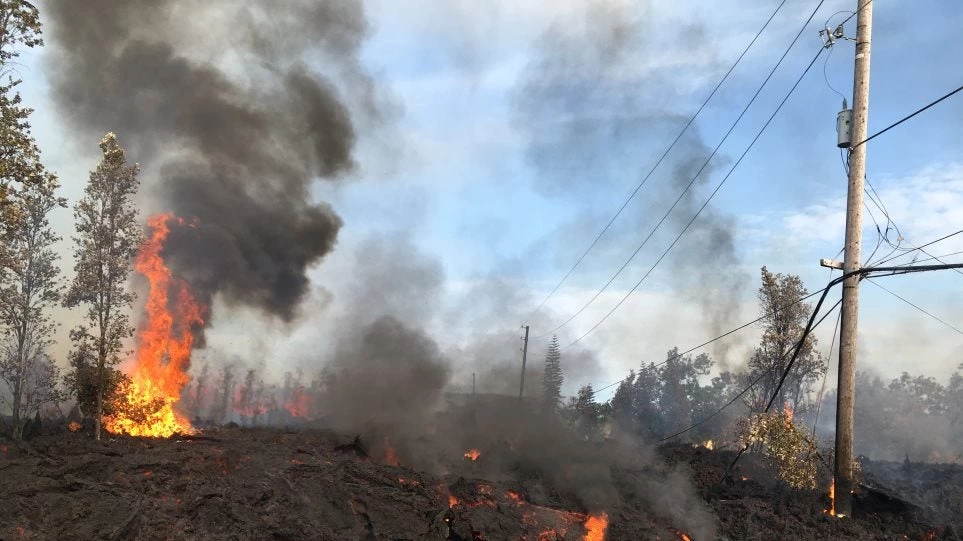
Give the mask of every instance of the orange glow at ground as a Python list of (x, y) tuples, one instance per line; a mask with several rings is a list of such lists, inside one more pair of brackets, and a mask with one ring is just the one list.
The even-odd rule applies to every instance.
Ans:
[(590, 515), (584, 524), (586, 531), (583, 541), (604, 541), (605, 537), (605, 533), (608, 525), (608, 515), (604, 512), (597, 515)]
[(391, 445), (387, 437), (384, 439), (385, 449), (385, 457), (384, 459), (385, 463), (391, 466), (400, 466), (400, 461), (395, 450)]
[(464, 458), (468, 460), (475, 461), (480, 457), (480, 451), (476, 449), (470, 449), (464, 454)]
[(161, 256), (172, 223), (185, 224), (183, 220), (168, 213), (153, 216), (148, 219), (149, 236), (136, 258), (134, 266), (137, 272), (146, 277), (149, 283), (149, 292), (145, 308), (146, 318), (137, 335), (137, 344), (131, 381), (116, 404), (117, 414), (104, 419), (104, 425), (111, 433), (126, 433), (134, 436), (169, 437), (176, 433), (189, 433), (193, 431), (188, 420), (174, 410), (182, 389), (190, 381), (187, 373), (194, 336), (193, 331), (204, 324), (205, 307), (195, 300), (186, 282), (174, 276)]
[(285, 403), (283, 407), (294, 417), (299, 418), (307, 418), (309, 415), (309, 396), (305, 393), (301, 391), (297, 391), (289, 402)]
[(836, 516), (835, 503), (835, 480), (833, 477), (829, 490), (830, 507), (828, 510), (824, 510), (823, 512), (835, 517)]

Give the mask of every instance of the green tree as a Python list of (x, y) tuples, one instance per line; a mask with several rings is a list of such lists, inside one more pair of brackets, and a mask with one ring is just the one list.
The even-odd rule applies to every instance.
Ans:
[[(65, 387), (76, 398), (78, 410), (86, 417), (97, 418), (98, 406), (98, 396), (111, 397), (126, 383), (127, 379), (124, 374), (110, 366), (106, 366), (102, 369), (98, 367), (97, 354), (92, 350), (91, 341), (81, 341), (69, 354), (70, 369), (64, 379)], [(113, 400), (101, 401), (100, 408), (102, 416), (109, 416), (115, 413)]]
[(596, 400), (594, 390), (591, 384), (587, 384), (579, 389), (577, 395), (573, 400), (572, 407), (573, 420), (583, 433), (586, 434), (593, 432), (598, 426), (600, 422), (600, 406)]
[[(762, 322), (763, 333), (760, 345), (753, 352), (748, 363), (750, 379), (762, 378), (758, 385), (754, 387), (749, 403), (751, 411), (761, 411), (775, 391), (796, 346), (802, 336), (813, 309), (801, 300), (809, 293), (798, 276), (770, 273), (766, 267), (761, 268), (762, 283), (758, 295), (761, 311), (765, 316)], [(780, 412), (787, 407), (798, 411), (812, 384), (825, 374), (828, 364), (815, 349), (817, 340), (810, 334), (804, 341), (775, 403)]]
[(0, 0), (0, 64), (6, 68), (13, 60), (19, 56), (22, 47), (31, 48), (43, 45), (42, 32), (38, 9), (31, 3), (24, 0)]
[(634, 370), (630, 370), (629, 375), (620, 382), (611, 400), (611, 409), (613, 418), (617, 426), (622, 430), (632, 432), (636, 431), (637, 425), (633, 388), (635, 383), (636, 375)]
[(46, 404), (63, 399), (57, 388), (59, 371), (46, 354), (56, 328), (48, 312), (59, 302), (61, 294), (60, 270), (54, 246), (61, 239), (52, 230), (47, 216), (56, 208), (65, 205), (64, 201), (54, 196), (52, 191), (57, 185), (56, 178), (50, 174), (45, 183), (28, 185), (17, 201), (19, 219), (8, 233), (6, 242), (7, 264), (0, 266), (0, 324), (6, 332), (0, 353), (0, 377), (7, 385), (10, 395), (14, 439), (21, 439), (26, 422)]
[(708, 374), (713, 363), (707, 354), (702, 354), (694, 358), (690, 355), (680, 355), (677, 347), (667, 352), (667, 359), (659, 371), (659, 380), (661, 384), (661, 390), (658, 401), (666, 429), (670, 431), (677, 431), (688, 427), (693, 422), (693, 403), (701, 390), (699, 378)]
[(13, 256), (10, 252), (11, 237), (17, 235), (22, 221), (26, 219), (23, 198), (51, 197), (58, 186), (57, 177), (47, 172), (40, 160), (40, 152), (30, 132), (29, 116), (34, 111), (23, 106), (21, 97), (14, 89), (20, 81), (12, 81), (6, 85), (0, 85), (0, 232), (7, 242), (0, 244), (0, 266), (8, 267), (17, 263), (10, 260)]
[[(7, 235), (14, 229), (20, 216), (16, 202), (18, 192), (31, 184), (40, 185), (51, 179), (40, 163), (38, 150), (29, 132), (30, 127), (27, 120), (32, 110), (22, 106), (22, 99), (15, 89), (20, 81), (10, 80), (6, 85), (0, 85), (0, 234)], [(4, 76), (9, 73), (14, 59), (19, 56), (23, 48), (32, 48), (43, 44), (38, 10), (31, 3), (20, 0), (0, 0), (0, 70)], [(0, 266), (6, 262), (5, 245), (0, 242)]]
[(546, 354), (543, 375), (543, 392), (542, 397), (544, 408), (548, 411), (553, 411), (558, 407), (561, 396), (561, 390), (564, 378), (560, 362), (561, 355), (559, 342), (557, 335), (553, 335)]
[(139, 185), (137, 177), (139, 169), (137, 165), (128, 166), (124, 152), (113, 133), (108, 133), (100, 142), (103, 158), (96, 170), (92, 172), (82, 200), (76, 205), (74, 214), (76, 220), (75, 277), (64, 300), (67, 307), (87, 306), (86, 323), (70, 331), (77, 352), (84, 352), (84, 359), (92, 356), (95, 369), (94, 379), (95, 395), (95, 438), (100, 439), (105, 399), (111, 399), (106, 393), (113, 378), (108, 368), (119, 362), (125, 340), (131, 337), (134, 331), (127, 313), (135, 296), (126, 287), (134, 256), (142, 243), (143, 234), (138, 222), (138, 213), (131, 200)]

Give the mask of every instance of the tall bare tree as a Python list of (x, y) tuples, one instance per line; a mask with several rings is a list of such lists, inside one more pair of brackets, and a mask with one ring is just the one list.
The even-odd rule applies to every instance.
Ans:
[(13, 437), (20, 440), (27, 420), (46, 404), (63, 399), (57, 388), (59, 371), (46, 354), (56, 327), (48, 312), (59, 302), (62, 290), (58, 257), (53, 248), (60, 239), (52, 230), (47, 216), (56, 208), (65, 205), (64, 201), (54, 196), (52, 190), (58, 184), (53, 174), (43, 184), (30, 184), (17, 200), (18, 213), (21, 218), (7, 234), (7, 264), (0, 266), (0, 324), (6, 333), (0, 351), (0, 378), (8, 387), (13, 420)]
[[(105, 393), (116, 378), (110, 367), (119, 362), (124, 343), (134, 332), (128, 313), (134, 296), (126, 287), (134, 256), (143, 242), (143, 235), (132, 199), (138, 188), (138, 164), (127, 165), (125, 153), (113, 133), (108, 133), (99, 144), (104, 156), (96, 170), (91, 173), (83, 198), (75, 207), (76, 230), (74, 259), (76, 275), (67, 292), (64, 304), (69, 307), (87, 306), (86, 323), (72, 330), (71, 337), (75, 345), (75, 359), (89, 359), (92, 365), (95, 406), (95, 438), (100, 439)], [(75, 366), (75, 372), (82, 370), (84, 366)], [(74, 381), (81, 381), (88, 378), (75, 377)], [(74, 389), (79, 396), (84, 390)]]

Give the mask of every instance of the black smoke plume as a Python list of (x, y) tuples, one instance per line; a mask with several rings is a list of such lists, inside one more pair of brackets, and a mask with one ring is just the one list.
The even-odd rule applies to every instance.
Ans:
[(327, 204), (312, 201), (311, 185), (317, 178), (336, 179), (354, 170), (358, 122), (367, 125), (379, 116), (373, 82), (359, 65), (359, 48), (368, 32), (361, 0), (301, 1), (285, 2), (282, 10), (254, 1), (200, 0), (55, 0), (48, 3), (49, 44), (48, 71), (54, 99), (74, 127), (89, 141), (106, 131), (115, 131), (135, 159), (145, 164), (151, 211), (171, 211), (197, 225), (173, 230), (165, 255), (175, 270), (190, 281), (197, 295), (209, 304), (217, 293), (227, 302), (252, 306), (287, 321), (295, 317), (297, 305), (310, 288), (306, 270), (333, 249), (342, 221)]

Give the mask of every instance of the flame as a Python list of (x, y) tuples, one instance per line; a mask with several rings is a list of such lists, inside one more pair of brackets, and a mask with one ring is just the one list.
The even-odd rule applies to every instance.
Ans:
[(391, 445), (389, 440), (387, 437), (384, 439), (385, 449), (385, 463), (391, 466), (400, 466), (400, 461), (395, 450)]
[(794, 418), (794, 411), (792, 407), (786, 405), (783, 412), (786, 419), (787, 425), (792, 425)]
[(603, 512), (597, 515), (589, 515), (584, 524), (586, 531), (583, 541), (604, 541), (605, 537), (605, 533), (608, 525), (608, 515)]
[(464, 454), (464, 458), (471, 461), (476, 461), (480, 457), (481, 453), (478, 449), (470, 449)]
[(137, 255), (134, 268), (147, 278), (150, 287), (146, 305), (146, 321), (138, 332), (135, 362), (130, 383), (125, 386), (117, 403), (117, 415), (103, 419), (106, 429), (113, 433), (126, 433), (134, 436), (169, 437), (176, 433), (189, 433), (193, 431), (188, 420), (173, 409), (189, 379), (187, 373), (194, 336), (192, 330), (204, 324), (204, 307), (195, 300), (186, 282), (174, 276), (161, 256), (172, 222), (185, 226), (185, 221), (169, 213), (149, 217), (148, 222), (150, 236)]
[(452, 508), (461, 503), (459, 499), (453, 495), (449, 494), (448, 495), (449, 508)]
[(714, 444), (713, 440), (709, 439), (710, 440), (706, 440), (703, 444), (703, 448), (704, 447), (709, 450), (713, 450), (714, 448)]
[(71, 421), (68, 425), (67, 427), (70, 432), (76, 432), (80, 430), (81, 426), (78, 422), (74, 421)]
[(524, 502), (519, 494), (513, 491), (506, 491), (506, 498), (512, 501), (518, 505), (522, 505)]
[(835, 480), (833, 477), (829, 490), (830, 508), (823, 511), (831, 516), (837, 516), (835, 508)]
[(401, 485), (406, 486), (419, 486), (421, 485), (420, 481), (415, 480), (406, 478), (404, 477), (398, 477), (398, 480)]
[(291, 401), (282, 406), (294, 417), (299, 418), (305, 418), (309, 416), (309, 396), (300, 389), (293, 394)]

